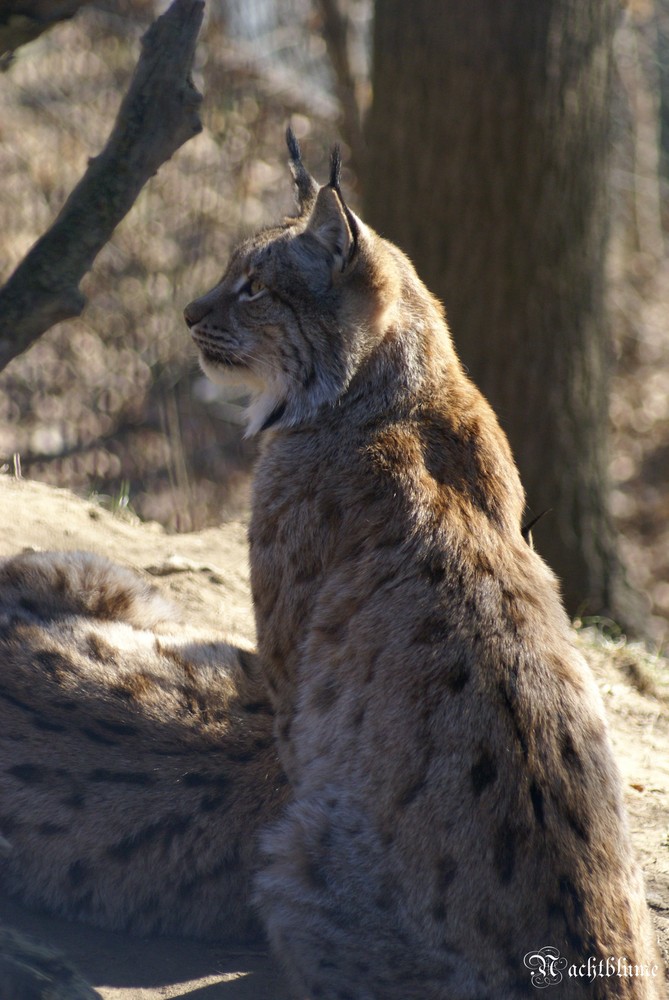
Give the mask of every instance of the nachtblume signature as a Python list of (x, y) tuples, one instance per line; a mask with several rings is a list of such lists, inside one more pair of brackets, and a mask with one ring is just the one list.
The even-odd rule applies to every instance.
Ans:
[(592, 980), (597, 978), (624, 977), (645, 977), (656, 978), (659, 971), (658, 966), (631, 963), (626, 957), (599, 959), (590, 956), (585, 962), (569, 964), (566, 958), (562, 956), (557, 948), (552, 946), (546, 946), (524, 955), (524, 965), (531, 970), (531, 982), (534, 987), (540, 989), (559, 984), (565, 978), (582, 978)]
[(531, 979), (532, 985), (538, 988), (542, 988), (558, 984), (563, 980), (563, 971), (567, 966), (567, 958), (561, 957), (558, 948), (546, 946), (536, 951), (528, 953), (524, 956), (524, 963), (526, 967), (532, 970)]

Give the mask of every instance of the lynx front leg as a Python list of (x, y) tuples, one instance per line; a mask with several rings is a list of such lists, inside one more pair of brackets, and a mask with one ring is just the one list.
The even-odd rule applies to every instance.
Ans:
[(295, 1000), (443, 1000), (468, 997), (470, 993), (448, 990), (448, 982), (456, 972), (445, 956), (427, 954), (403, 923), (401, 896), (384, 863), (381, 846), (363, 810), (337, 790), (329, 789), (306, 801), (302, 800), (291, 805), (285, 818), (264, 835), (265, 866), (257, 878), (256, 897), (275, 955), (284, 963)]

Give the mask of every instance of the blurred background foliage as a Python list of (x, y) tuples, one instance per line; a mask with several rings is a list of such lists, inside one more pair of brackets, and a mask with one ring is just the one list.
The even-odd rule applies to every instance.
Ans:
[[(146, 187), (131, 212), (104, 249), (82, 287), (90, 303), (81, 319), (58, 325), (8, 367), (0, 382), (0, 456), (19, 454), (23, 475), (109, 497), (114, 506), (128, 503), (141, 518), (158, 520), (174, 531), (193, 530), (238, 514), (244, 507), (254, 446), (240, 440), (238, 407), (222, 398), (200, 374), (181, 314), (186, 302), (212, 285), (223, 270), (231, 245), (244, 233), (293, 209), (283, 135), (289, 115), (302, 138), (309, 142), (313, 168), (318, 171), (336, 134), (337, 107), (316, 13), (307, 0), (274, 3), (228, 0), (209, 5), (197, 53), (196, 83), (205, 94), (203, 133), (185, 146)], [(136, 61), (141, 34), (166, 4), (135, 0), (108, 0), (84, 6), (74, 20), (58, 24), (17, 54), (0, 81), (0, 281), (5, 280), (33, 242), (50, 223), (92, 156), (103, 146)]]
[[(90, 302), (82, 317), (53, 328), (0, 375), (0, 462), (31, 477), (70, 488), (183, 532), (245, 515), (255, 444), (241, 439), (239, 399), (223, 395), (201, 376), (181, 316), (183, 305), (213, 284), (224, 268), (230, 247), (246, 232), (293, 210), (283, 136), (289, 118), (303, 144), (312, 173), (324, 179), (331, 142), (343, 139), (345, 186), (354, 208), (359, 203), (354, 144), (355, 124), (342, 102), (342, 74), (324, 0), (209, 0), (198, 48), (195, 82), (204, 94), (204, 130), (158, 172), (98, 258), (82, 289)], [(661, 644), (669, 635), (669, 257), (665, 249), (669, 209), (669, 0), (637, 0), (629, 5), (617, 33), (613, 232), (609, 263), (609, 307), (617, 361), (611, 401), (613, 509), (631, 582), (648, 597), (653, 637)], [(137, 58), (139, 36), (167, 4), (153, 0), (97, 0), (20, 50), (0, 78), (0, 283), (7, 278), (35, 239), (47, 228), (92, 156), (103, 146)], [(348, 67), (359, 109), (370, 100), (371, 0), (338, 0), (346, 19)]]

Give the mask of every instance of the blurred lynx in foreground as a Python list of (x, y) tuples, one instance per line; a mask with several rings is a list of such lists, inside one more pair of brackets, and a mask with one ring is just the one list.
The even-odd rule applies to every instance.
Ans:
[(102, 926), (142, 933), (161, 932), (220, 939), (242, 939), (259, 932), (249, 904), (251, 873), (257, 865), (256, 830), (278, 813), (288, 793), (273, 745), (271, 709), (258, 673), (255, 655), (173, 622), (174, 610), (142, 579), (102, 558), (84, 553), (30, 553), (0, 563), (0, 834), (9, 844), (0, 862), (2, 884), (31, 903)]
[[(632, 857), (620, 786), (596, 686), (573, 643), (554, 577), (520, 534), (524, 497), (506, 439), (486, 402), (462, 372), (439, 305), (424, 287), (406, 257), (360, 222), (347, 207), (340, 192), (338, 154), (334, 153), (330, 183), (319, 189), (302, 164), (296, 140), (288, 134), (300, 214), (240, 245), (219, 285), (185, 311), (204, 369), (213, 379), (246, 381), (254, 393), (248, 414), (250, 432), (266, 432), (255, 483), (250, 544), (260, 662), (275, 711), (275, 738), (295, 799), (264, 837), (265, 864), (257, 881), (257, 902), (276, 954), (284, 961), (296, 998), (355, 1000), (508, 1000), (535, 995), (536, 957), (551, 954), (559, 998), (659, 998), (664, 992), (640, 874)], [(648, 974), (609, 979), (568, 975), (567, 968), (613, 957), (627, 960)]]

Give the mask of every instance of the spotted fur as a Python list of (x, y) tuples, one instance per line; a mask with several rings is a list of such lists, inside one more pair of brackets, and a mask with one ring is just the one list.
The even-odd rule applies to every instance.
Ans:
[[(276, 953), (285, 963), (296, 998), (315, 1000), (519, 1000), (537, 995), (523, 957), (546, 946), (555, 947), (570, 964), (616, 956), (660, 968), (638, 867), (632, 855), (618, 775), (596, 686), (571, 637), (554, 576), (522, 536), (523, 492), (507, 442), (490, 408), (462, 371), (440, 305), (423, 286), (407, 257), (351, 214), (340, 192), (336, 162), (329, 185), (308, 184), (294, 137), (288, 137), (301, 213), (241, 244), (217, 287), (187, 308), (186, 316), (205, 371), (216, 379), (238, 378), (250, 385), (249, 432), (263, 432), (250, 531), (252, 578), (261, 665), (273, 705), (278, 750), (295, 798), (264, 838), (265, 865), (257, 881), (257, 902)], [(655, 977), (591, 980), (565, 977), (556, 994), (563, 1000), (660, 1000), (661, 971)]]
[(0, 833), (10, 845), (0, 861), (2, 887), (30, 903), (101, 926), (144, 934), (158, 932), (227, 940), (249, 939), (260, 932), (249, 903), (252, 874), (257, 864), (258, 829), (278, 814), (289, 793), (273, 746), (272, 711), (259, 676), (255, 654), (174, 623), (174, 609), (134, 573), (87, 553), (30, 553), (0, 563)]

